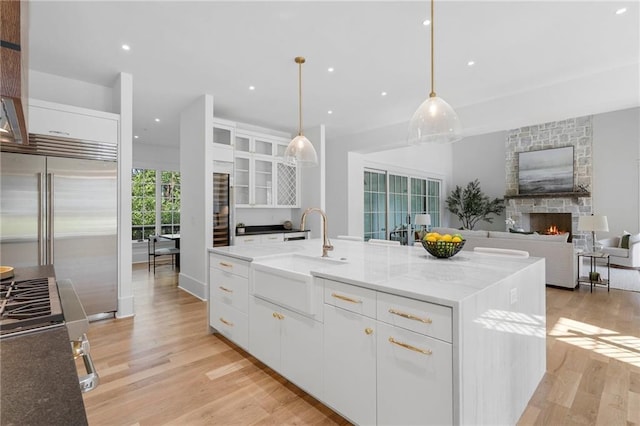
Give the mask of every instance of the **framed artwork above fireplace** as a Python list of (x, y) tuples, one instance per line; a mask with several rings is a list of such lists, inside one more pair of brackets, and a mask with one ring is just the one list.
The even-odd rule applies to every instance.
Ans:
[(519, 194), (553, 193), (560, 192), (572, 192), (574, 187), (574, 146), (569, 146), (565, 147), (523, 152), (518, 153), (518, 190)]

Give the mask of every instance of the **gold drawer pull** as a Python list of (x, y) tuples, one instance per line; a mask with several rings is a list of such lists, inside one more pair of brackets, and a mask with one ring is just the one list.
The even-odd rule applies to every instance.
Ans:
[(273, 317), (277, 319), (282, 320), (285, 318), (282, 314), (275, 312), (272, 315)]
[(225, 288), (226, 287), (220, 286), (219, 285), (219, 289), (228, 293), (233, 293), (233, 290)]
[(421, 349), (405, 343), (397, 341), (392, 337), (389, 337), (389, 342), (413, 351), (421, 353), (425, 355), (431, 355), (433, 351), (426, 349), (428, 350)]
[(229, 326), (233, 327), (234, 325), (234, 324), (228, 321), (221, 317), (218, 319), (223, 323)]
[(432, 320), (429, 318), (423, 318), (415, 316), (411, 314), (406, 313), (394, 310), (395, 309), (389, 309), (389, 313), (400, 316), (405, 318), (422, 322), (427, 324), (431, 324)]
[(362, 301), (338, 294), (334, 293), (332, 293), (331, 296), (338, 299), (346, 301), (352, 303), (358, 304), (362, 303)]
[(365, 332), (367, 335), (371, 335), (372, 334), (374, 330), (372, 328), (368, 327), (366, 329), (365, 327)]
[(232, 268), (233, 266), (234, 265), (226, 262), (219, 262), (220, 265), (224, 267), (228, 267)]

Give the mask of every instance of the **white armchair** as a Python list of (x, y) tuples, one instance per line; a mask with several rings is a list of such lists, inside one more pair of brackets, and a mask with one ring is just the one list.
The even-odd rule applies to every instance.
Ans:
[(598, 241), (603, 247), (602, 251), (610, 255), (610, 264), (631, 268), (640, 268), (640, 234), (630, 235), (629, 242), (629, 249), (619, 247), (621, 237), (614, 237)]

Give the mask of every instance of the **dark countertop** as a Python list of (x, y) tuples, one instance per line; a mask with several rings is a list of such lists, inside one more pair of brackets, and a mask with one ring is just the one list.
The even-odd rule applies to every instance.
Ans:
[(260, 225), (256, 226), (245, 226), (245, 233), (238, 233), (236, 227), (236, 236), (257, 235), (262, 234), (285, 233), (304, 232), (309, 230), (291, 229), (285, 229), (283, 225)]
[[(0, 389), (0, 424), (4, 426), (43, 425), (88, 425), (85, 409), (80, 389), (78, 375), (66, 328), (63, 324), (52, 328), (11, 337), (4, 337), (0, 342), (0, 375), (2, 382)], [(55, 276), (53, 266), (16, 268), (14, 279), (19, 280)]]

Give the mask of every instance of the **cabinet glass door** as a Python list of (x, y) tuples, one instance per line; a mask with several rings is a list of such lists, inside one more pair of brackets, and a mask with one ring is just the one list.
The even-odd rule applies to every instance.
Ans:
[(273, 193), (273, 162), (259, 159), (254, 159), (254, 205), (272, 205), (273, 201), (272, 197)]
[(254, 152), (255, 154), (272, 156), (273, 154), (273, 142), (257, 138), (255, 139), (254, 140)]
[(213, 142), (219, 144), (230, 146), (232, 143), (232, 132), (230, 128), (218, 127), (214, 127), (213, 132), (214, 132), (213, 137)]
[(248, 137), (240, 136), (236, 136), (235, 141), (235, 150), (238, 152), (244, 152), (249, 153), (250, 151), (250, 140)]
[(235, 156), (235, 180), (234, 184), (235, 192), (235, 203), (238, 205), (250, 205), (250, 159), (248, 158)]

